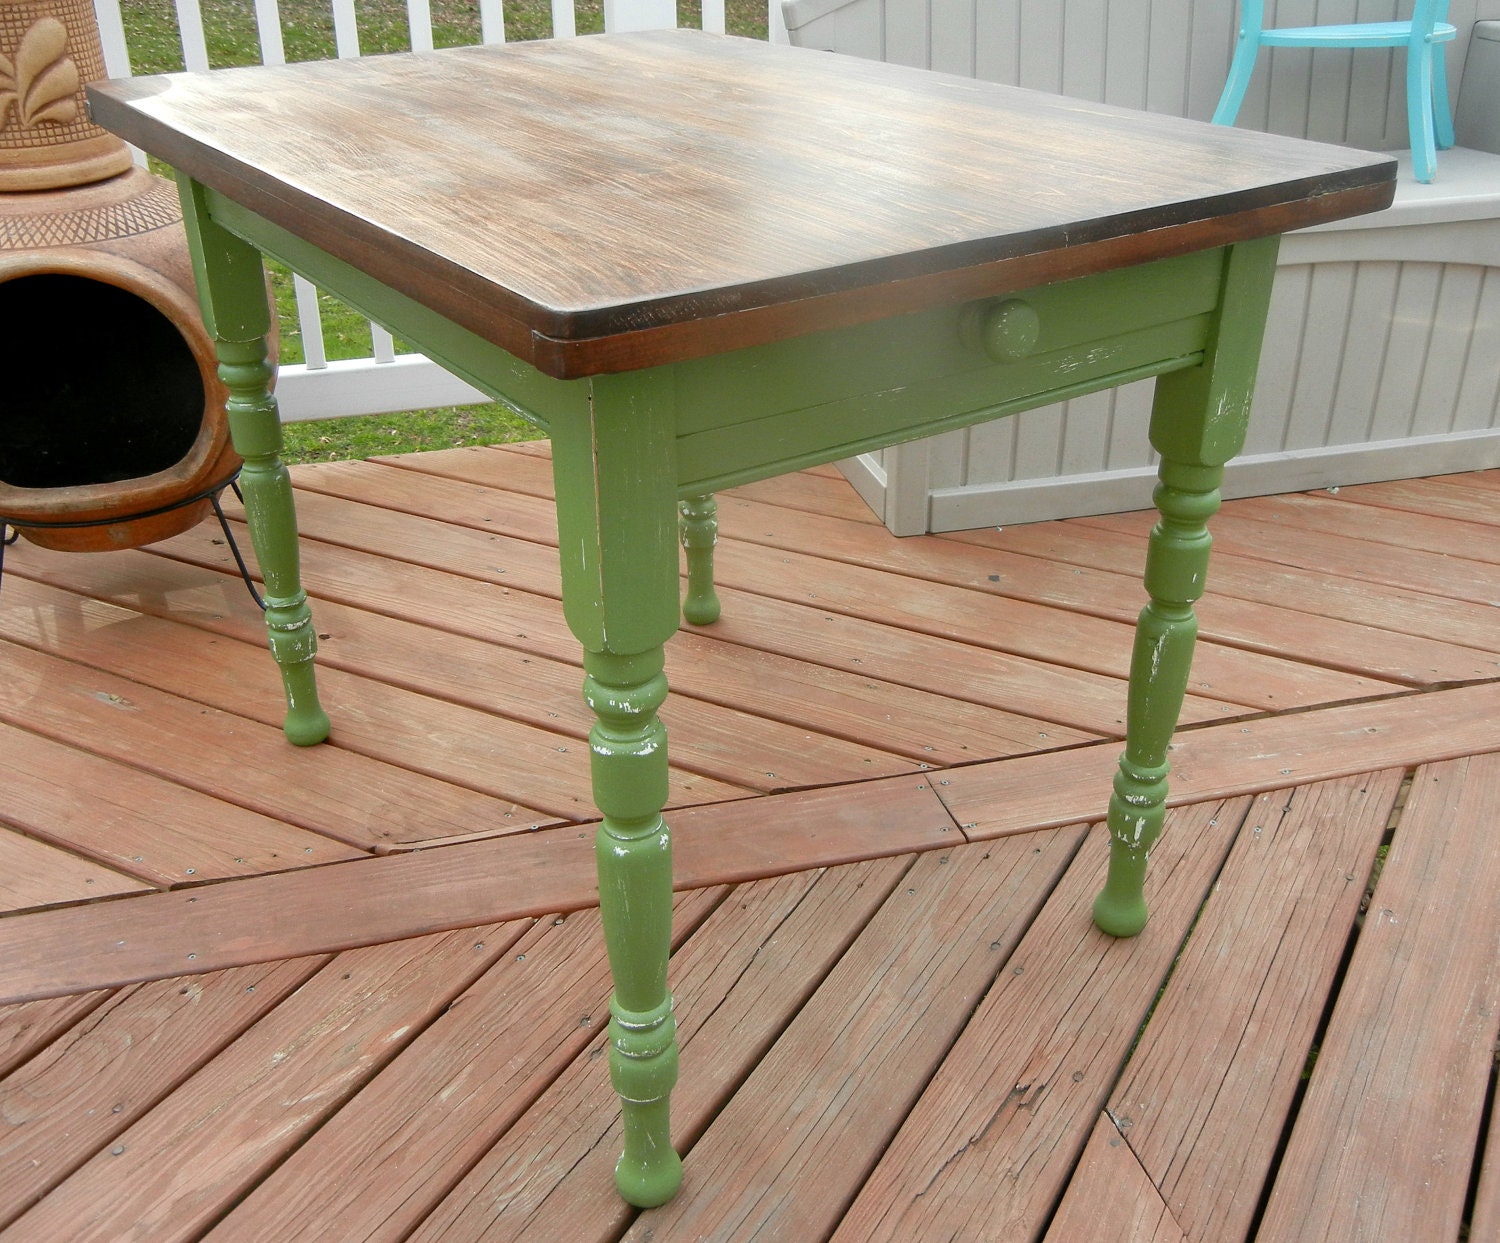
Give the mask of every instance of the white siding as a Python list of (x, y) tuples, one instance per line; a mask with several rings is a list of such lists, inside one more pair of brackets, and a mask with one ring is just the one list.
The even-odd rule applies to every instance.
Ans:
[[(1284, 244), (1245, 457), (1230, 466), (1225, 492), (1240, 494), (1500, 464), (1497, 376), (1500, 364), (1500, 157), (1468, 151), (1439, 154), (1439, 186), (1417, 187), (1403, 174), (1403, 226), (1330, 233)], [(1207, 119), (1217, 103), (1234, 42), (1237, 7), (1232, 0), (789, 0), (784, 9), (793, 42), (894, 60), (1126, 106)], [(1146, 438), (1153, 384), (1149, 381), (934, 439), (920, 452), (910, 446), (846, 463), (846, 472), (897, 533), (1003, 524), (1149, 504), (1155, 468)], [(1404, 54), (1377, 51), (1281, 49), (1261, 57), (1239, 124), (1373, 149), (1405, 149)], [(1268, 22), (1281, 25), (1390, 20), (1410, 13), (1399, 0), (1268, 0)], [(1460, 35), (1447, 52), (1450, 94), (1456, 101), (1473, 22), (1500, 17), (1500, 0), (1453, 0), (1449, 14)]]

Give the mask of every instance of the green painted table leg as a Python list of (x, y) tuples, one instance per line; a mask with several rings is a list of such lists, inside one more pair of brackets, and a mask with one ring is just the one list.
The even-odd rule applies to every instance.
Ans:
[(240, 481), (251, 540), (263, 577), (269, 645), (281, 671), (288, 707), (283, 731), (297, 745), (313, 745), (327, 739), (331, 724), (318, 699), (313, 662), (317, 641), (300, 575), (296, 522), (289, 475), (280, 458), (282, 439), (266, 344), (271, 321), (259, 252), (216, 225), (203, 208), (201, 188), (184, 176), (179, 183), (205, 326), (214, 340), (219, 363), (218, 373), (228, 390), (226, 409), (234, 447), (244, 460)]
[(1108, 877), (1093, 909), (1097, 926), (1114, 936), (1134, 936), (1144, 928), (1148, 915), (1143, 889), (1149, 851), (1162, 830), (1168, 786), (1168, 749), (1186, 690), (1198, 625), (1193, 606), (1204, 590), (1211, 542), (1206, 523), (1219, 506), (1223, 466), (1243, 445), (1274, 272), (1278, 239), (1272, 238), (1234, 246), (1226, 254), (1219, 314), (1201, 365), (1158, 378), (1150, 436), (1162, 459), (1155, 498), (1161, 517), (1150, 538), (1145, 579), (1149, 602), (1139, 618), (1131, 666), (1126, 742), (1106, 817), (1112, 838)]
[(1108, 879), (1093, 908), (1098, 927), (1115, 936), (1133, 936), (1142, 930), (1148, 918), (1143, 889), (1148, 855), (1163, 826), (1167, 788), (1167, 752), (1186, 690), (1198, 625), (1192, 606), (1202, 593), (1211, 545), (1205, 522), (1218, 509), (1222, 467), (1188, 466), (1164, 461), (1155, 498), (1162, 517), (1151, 534), (1145, 579), (1150, 600), (1138, 620), (1131, 668), (1126, 743), (1107, 813), (1112, 840)]
[(679, 502), (681, 541), (686, 553), (688, 580), (687, 593), (683, 602), (683, 616), (692, 625), (708, 625), (718, 620), (722, 609), (714, 587), (714, 551), (717, 540), (717, 503), (713, 494), (702, 494), (684, 498)]
[(611, 1080), (622, 1101), (623, 1152), (615, 1171), (621, 1196), (640, 1208), (663, 1204), (676, 1193), (682, 1178), (681, 1161), (670, 1140), (669, 1095), (677, 1077), (678, 1060), (673, 1002), (667, 987), (672, 905), (671, 840), (661, 812), (669, 794), (666, 734), (657, 712), (667, 693), (663, 645), (678, 626), (678, 568), (673, 409), (670, 384), (653, 371), (587, 380), (592, 399), (557, 417), (552, 427), (565, 615), (585, 651), (584, 697), (597, 717), (590, 736), (593, 792), (602, 817), (596, 839), (601, 911), (614, 985), (609, 1029)]

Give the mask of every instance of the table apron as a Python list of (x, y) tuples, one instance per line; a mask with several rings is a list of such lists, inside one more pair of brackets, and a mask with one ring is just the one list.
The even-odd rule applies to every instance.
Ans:
[[(1200, 364), (1216, 327), (1230, 248), (1217, 248), (1022, 291), (761, 345), (716, 356), (665, 364), (656, 370), (671, 378), (655, 392), (670, 393), (676, 430), (675, 472), (680, 495), (706, 492), (957, 428)], [(550, 434), (561, 421), (588, 417), (596, 379), (559, 380), (210, 189), (206, 196), (211, 216), (225, 229), (317, 284)]]

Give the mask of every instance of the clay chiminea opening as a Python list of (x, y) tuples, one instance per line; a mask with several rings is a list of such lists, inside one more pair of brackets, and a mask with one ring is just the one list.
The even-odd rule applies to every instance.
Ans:
[(241, 462), (232, 450), (212, 342), (201, 324), (176, 188), (132, 164), (128, 147), (89, 121), (83, 103), (83, 84), (103, 76), (103, 60), (91, 0), (0, 0), (0, 372), (5, 378), (0, 407), (0, 521), (42, 546), (68, 550), (100, 550), (145, 545), (186, 530), (211, 512), (213, 496), (235, 478)]
[[(9, 346), (19, 365), (7, 371), (6, 415), (0, 445), (0, 479), (15, 489), (62, 489), (132, 480), (172, 468), (188, 456), (201, 426), (205, 391), (192, 352), (171, 321), (135, 294), (87, 277), (49, 273), (22, 277), (0, 284), (0, 322), (15, 326)], [(98, 337), (84, 344), (54, 328), (67, 322), (100, 325)]]

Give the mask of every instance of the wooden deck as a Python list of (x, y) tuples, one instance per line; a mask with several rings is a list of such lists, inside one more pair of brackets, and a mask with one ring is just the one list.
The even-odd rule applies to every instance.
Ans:
[(601, 1049), (609, 981), (595, 912), (580, 663), (561, 619), (544, 444), (301, 468), (299, 503), (333, 744), (298, 752), (279, 737), (279, 684), (220, 534), (207, 525), (154, 549), (83, 556), (12, 547), (0, 596), (0, 904), (0, 1240), (589, 1240), (1228, 1241), (1500, 1240), (1500, 1124), (1491, 1125), (1500, 969), (1500, 472), (1234, 502), (1215, 520), (1216, 555), (1186, 718), (1174, 752), (1174, 809), (1152, 865), (1152, 924), (1135, 942), (1112, 942), (1087, 917), (1107, 853), (1100, 815), (1117, 751), (1147, 516), (1131, 515), (904, 541), (890, 538), (831, 469), (748, 487), (721, 497), (723, 622), (674, 639), (669, 662), (678, 900), (674, 971), (684, 1063), (673, 1106), (688, 1179), (673, 1205), (636, 1215), (611, 1190), (618, 1121)]

